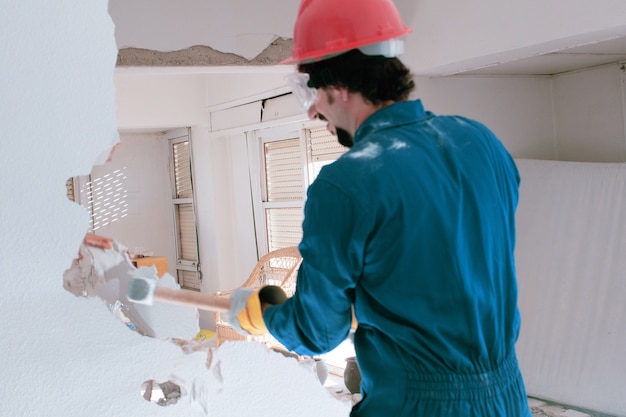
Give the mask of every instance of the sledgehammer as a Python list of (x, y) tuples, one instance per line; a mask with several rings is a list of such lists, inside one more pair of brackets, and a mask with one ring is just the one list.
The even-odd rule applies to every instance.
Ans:
[(155, 300), (163, 302), (201, 309), (214, 312), (228, 312), (230, 307), (230, 299), (226, 297), (220, 297), (182, 289), (177, 290), (156, 286), (156, 280), (137, 277), (133, 277), (128, 283), (126, 296), (129, 301), (140, 304), (152, 305)]

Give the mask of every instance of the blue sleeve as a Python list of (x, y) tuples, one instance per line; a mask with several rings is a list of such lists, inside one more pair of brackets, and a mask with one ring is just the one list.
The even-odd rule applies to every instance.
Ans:
[(287, 348), (300, 354), (313, 355), (323, 353), (333, 349), (347, 337), (351, 323), (351, 308), (354, 298), (354, 289), (361, 273), (363, 262), (365, 242), (368, 230), (362, 208), (357, 206), (351, 197), (336, 186), (319, 178), (309, 188), (304, 213), (303, 238), (299, 246), (303, 261), (299, 270), (295, 295), (281, 305), (268, 308), (263, 315), (266, 325), (271, 334)]

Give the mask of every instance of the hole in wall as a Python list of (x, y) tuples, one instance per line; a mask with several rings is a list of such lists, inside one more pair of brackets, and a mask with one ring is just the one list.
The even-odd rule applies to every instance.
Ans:
[[(165, 228), (170, 215), (164, 208), (156, 218), (152, 212), (165, 205), (170, 196), (167, 159), (168, 153), (167, 141), (161, 131), (122, 136), (122, 140), (108, 151), (105, 163), (94, 165), (89, 174), (70, 178), (66, 181), (66, 194), (69, 199), (83, 207), (87, 211), (89, 222), (88, 231), (68, 269), (63, 273), (63, 287), (76, 296), (101, 299), (113, 315), (129, 329), (143, 335), (156, 338), (185, 337), (193, 338), (198, 333), (199, 327), (196, 311), (191, 309), (173, 310), (163, 306), (137, 305), (129, 300), (126, 295), (129, 281), (138, 276), (159, 281), (158, 285), (179, 288), (176, 278), (168, 274), (167, 260), (171, 254), (167, 251), (160, 252), (157, 257), (150, 257), (153, 245), (163, 248), (162, 239), (172, 241), (169, 229), (159, 234), (150, 232), (150, 228)], [(180, 333), (170, 323), (183, 321)], [(172, 311), (171, 316), (166, 315), (165, 310)], [(159, 161), (159, 167), (152, 167)], [(157, 179), (155, 173), (161, 173)]]
[(141, 390), (141, 394), (144, 399), (162, 406), (167, 406), (176, 404), (182, 395), (181, 387), (173, 382), (169, 381), (158, 383), (154, 380), (147, 380), (142, 385)]
[[(129, 301), (127, 294), (128, 284), (135, 276), (158, 281), (157, 285), (180, 289), (176, 278), (168, 274), (167, 267), (159, 272), (156, 265), (142, 266), (142, 262), (150, 258), (150, 250), (154, 240), (144, 235), (146, 227), (129, 230), (137, 220), (147, 216), (155, 203), (154, 188), (150, 188), (150, 193), (143, 193), (148, 186), (158, 187), (160, 202), (170, 198), (170, 179), (168, 175), (168, 140), (161, 131), (122, 136), (122, 141), (112, 148), (105, 163), (93, 166), (89, 175), (69, 178), (65, 184), (67, 198), (87, 210), (89, 222), (88, 229), (69, 268), (63, 274), (63, 287), (77, 297), (94, 298), (101, 302), (125, 328), (138, 334), (176, 344), (185, 353), (208, 350), (214, 345), (211, 332), (199, 329), (197, 310), (186, 307), (167, 305), (156, 302), (151, 305), (142, 305)], [(147, 380), (141, 387), (141, 395), (147, 400), (162, 406), (173, 405), (184, 395), (184, 390), (173, 381)], [(154, 165), (152, 158), (147, 162), (142, 158), (147, 151), (156, 156), (162, 175), (156, 180), (150, 165)], [(136, 237), (137, 241), (131, 241), (128, 237)]]
[[(129, 272), (145, 269), (131, 264), (135, 255), (149, 257), (152, 242), (134, 242), (124, 239), (116, 240), (119, 236), (114, 233), (109, 233), (110, 228), (128, 223), (136, 208), (129, 209), (135, 190), (127, 186), (128, 181), (132, 181), (132, 167), (124, 166), (101, 175), (95, 174), (67, 179), (67, 198), (86, 208), (89, 214), (89, 231), (80, 244), (76, 255), (63, 277), (63, 284), (66, 290), (79, 297), (92, 298), (100, 298), (113, 315), (129, 330), (151, 337), (158, 336), (136, 311), (133, 305), (125, 299), (125, 279)], [(183, 394), (180, 386), (171, 381), (147, 380), (141, 387), (141, 395), (148, 401), (164, 406), (176, 404)], [(117, 155), (123, 151), (127, 144), (123, 142), (113, 148), (107, 162), (111, 162), (115, 150)], [(148, 268), (143, 271), (154, 277), (154, 271)], [(163, 186), (169, 189), (169, 183)], [(131, 199), (129, 203), (129, 192)]]
[[(178, 345), (183, 352), (206, 350), (215, 345), (212, 332), (199, 329), (198, 310), (187, 307), (156, 302), (151, 305), (141, 305), (130, 301), (127, 297), (128, 282), (138, 276), (157, 281), (157, 285), (180, 290), (177, 260), (175, 251), (174, 214), (172, 190), (176, 189), (176, 198), (181, 199), (191, 197), (190, 128), (163, 130), (154, 129), (119, 133), (121, 141), (109, 150), (100, 161), (107, 161), (94, 165), (89, 174), (66, 179), (65, 186), (67, 198), (87, 211), (86, 233), (63, 277), (63, 287), (77, 297), (96, 298), (94, 302), (103, 304), (127, 331)], [(182, 396), (193, 396), (193, 392), (185, 392), (186, 381), (166, 381), (155, 379), (136, 386), (144, 398), (161, 406), (175, 405)], [(175, 277), (169, 274), (167, 263), (161, 271), (159, 265), (149, 264), (152, 250), (161, 258), (169, 259)], [(185, 270), (184, 277), (197, 277), (193, 270)], [(151, 229), (161, 229), (162, 233), (153, 233)]]
[[(125, 166), (108, 171), (97, 171), (95, 165), (90, 174), (73, 177), (66, 180), (66, 195), (68, 199), (82, 206), (89, 214), (89, 231), (79, 247), (77, 255), (63, 275), (63, 285), (66, 290), (77, 296), (89, 298), (97, 297), (103, 300), (113, 315), (130, 330), (137, 331), (137, 325), (132, 319), (132, 313), (121, 296), (118, 276), (128, 272), (128, 251), (123, 245), (110, 238), (95, 234), (99, 229), (121, 220), (127, 216), (128, 209)], [(122, 144), (118, 142), (111, 149), (105, 163), (111, 162), (115, 150)], [(113, 269), (113, 273), (108, 272)]]

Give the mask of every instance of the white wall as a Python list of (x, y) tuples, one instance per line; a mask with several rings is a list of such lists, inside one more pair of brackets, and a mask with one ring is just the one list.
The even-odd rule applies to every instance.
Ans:
[(115, 75), (117, 118), (119, 129), (124, 131), (128, 130), (161, 128), (165, 130), (171, 128), (201, 125), (208, 125), (208, 109), (243, 98), (285, 87), (284, 75), (294, 70), (289, 66), (277, 66), (261, 69), (234, 67), (228, 69), (220, 68), (216, 69), (208, 68), (185, 69), (131, 68), (116, 68)]
[(422, 98), (426, 107), (435, 113), (444, 114), (457, 114), (473, 118), (487, 125), (499, 138), (516, 158), (556, 159), (556, 148), (554, 139), (553, 112), (551, 94), (551, 79), (546, 77), (465, 77), (459, 76), (450, 78), (431, 78), (421, 77), (417, 78), (417, 95)]
[(116, 91), (117, 119), (119, 129), (126, 130), (152, 128), (161, 128), (165, 131), (169, 128), (186, 127), (206, 122), (205, 108), (206, 104), (205, 76), (201, 74), (188, 74), (184, 76), (168, 74), (156, 74), (149, 71), (133, 72), (116, 70), (114, 79)]
[(232, 69), (233, 73), (211, 73), (206, 76), (207, 105), (214, 108), (222, 106), (227, 103), (258, 94), (272, 91), (279, 88), (284, 88), (286, 84), (284, 79), (285, 75), (294, 71), (292, 66), (283, 65), (281, 66), (272, 66), (262, 70), (258, 70), (242, 67)]
[(626, 134), (625, 130), (626, 98), (624, 94), (624, 71), (615, 64), (607, 66), (579, 71), (554, 77), (555, 125), (558, 154), (556, 159), (571, 161), (608, 162), (626, 162)]
[(626, 219), (623, 214), (626, 201), (626, 164), (594, 163), (518, 160), (517, 164), (522, 177), (519, 206), (516, 215), (517, 234), (516, 257), (522, 325), (517, 351), (528, 394), (618, 416), (626, 416), (626, 363), (623, 359), (626, 351), (626, 335), (624, 320), (626, 313), (624, 272), (626, 268)]
[[(229, 406), (240, 409), (231, 401), (240, 394), (239, 387), (249, 374), (245, 394), (250, 398), (252, 388), (258, 390), (254, 403), (263, 403), (273, 393), (269, 373), (277, 380), (288, 381), (295, 391), (280, 399), (283, 410), (304, 407), (302, 415), (317, 416), (317, 402), (333, 402), (311, 374), (293, 369), (294, 362), (272, 352), (272, 370), (255, 368), (260, 351), (249, 350), (225, 349), (213, 358), (214, 365), (219, 359), (221, 374), (206, 369), (207, 352), (185, 353), (173, 343), (140, 336), (126, 328), (100, 300), (79, 298), (63, 289), (63, 273), (70, 265), (87, 230), (88, 218), (84, 209), (66, 198), (65, 182), (70, 177), (89, 173), (96, 161), (103, 162), (113, 145), (118, 141), (113, 74), (116, 57), (112, 23), (104, 0), (45, 3), (27, 0), (6, 6), (0, 16), (0, 63), (2, 142), (0, 228), (0, 290), (3, 295), (0, 310), (2, 320), (0, 406), (2, 416), (98, 417), (145, 416), (206, 416), (206, 408), (218, 410), (220, 415), (230, 415)], [(147, 379), (182, 381), (184, 396), (174, 407), (160, 407), (141, 398), (141, 385)], [(187, 114), (179, 113), (180, 119), (152, 119), (149, 124), (182, 126), (190, 122)], [(260, 417), (275, 415), (274, 401), (266, 401), (257, 410)], [(147, 115), (141, 108), (130, 108), (140, 119), (134, 126), (145, 127)], [(200, 407), (191, 403), (191, 388), (195, 390)], [(292, 367), (280, 377), (280, 367), (288, 361)], [(347, 408), (338, 403), (341, 412), (327, 415), (347, 416)], [(151, 106), (141, 102), (142, 95), (136, 97), (138, 106)], [(185, 99), (175, 104), (184, 107)]]
[[(561, 0), (548, 2), (537, 0), (518, 2), (491, 0), (477, 0), (453, 3), (434, 0), (416, 2), (413, 14), (409, 15), (408, 22), (415, 32), (407, 37), (408, 48), (407, 59), (419, 74), (439, 74), (504, 62), (605, 39), (626, 33), (623, 17), (626, 13), (626, 3), (620, 0), (604, 0), (592, 2), (581, 0)], [(399, 8), (413, 0), (396, 0)]]
[[(214, 218), (204, 217), (203, 221), (207, 222), (213, 230), (217, 244), (215, 248), (217, 265), (211, 276), (204, 275), (208, 279), (203, 286), (207, 292), (232, 289), (244, 282), (258, 260), (255, 240), (250, 186), (247, 161), (247, 153), (245, 149), (245, 135), (212, 137), (209, 142), (210, 154), (205, 153), (206, 158), (203, 162), (197, 161), (196, 165), (212, 169), (213, 184), (199, 184), (196, 189), (197, 193), (206, 195), (204, 185), (212, 186), (213, 193), (210, 197), (215, 211)], [(205, 213), (201, 208), (200, 213)]]
[[(174, 3), (164, 0), (135, 0), (131, 3), (123, 0), (110, 0), (109, 10), (116, 23), (116, 39), (119, 48), (132, 47), (165, 51), (174, 51), (197, 45), (207, 45), (219, 51), (230, 52), (252, 59), (265, 49), (277, 36), (291, 37), (299, 2), (280, 0), (266, 0), (262, 2), (244, 0), (208, 1), (181, 0)], [(137, 25), (140, 21), (141, 31), (137, 31)]]
[[(0, 119), (2, 123), (2, 142), (0, 226), (0, 278), (2, 331), (0, 365), (3, 380), (0, 386), (1, 416), (103, 417), (154, 415), (154, 406), (140, 398), (141, 383), (155, 374), (164, 363), (181, 357), (180, 349), (172, 344), (138, 336), (117, 320), (103, 303), (76, 297), (63, 288), (62, 275), (76, 255), (88, 225), (86, 211), (66, 198), (64, 190), (67, 178), (90, 172), (99, 154), (106, 154), (118, 138), (115, 120), (115, 100), (112, 75), (116, 59), (112, 22), (108, 16), (106, 0), (61, 2), (21, 1), (6, 6), (0, 16), (1, 39), (0, 54)], [(160, 416), (197, 415), (186, 403), (175, 409), (159, 409)]]
[(93, 167), (92, 177), (101, 177), (119, 170), (125, 174), (121, 182), (126, 195), (125, 199), (111, 209), (124, 206), (127, 211), (125, 216), (97, 230), (96, 233), (114, 238), (132, 250), (136, 247), (141, 247), (157, 256), (166, 256), (168, 260), (168, 268), (171, 275), (176, 276), (176, 264), (175, 237), (170, 184), (168, 143), (162, 134), (122, 134), (121, 144), (116, 147), (110, 163)]

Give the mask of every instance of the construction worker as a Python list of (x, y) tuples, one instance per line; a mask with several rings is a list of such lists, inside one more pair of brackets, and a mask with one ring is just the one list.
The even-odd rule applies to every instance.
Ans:
[(299, 247), (303, 259), (298, 275), (295, 295), (288, 299), (270, 286), (259, 291), (241, 290), (233, 294), (230, 321), (244, 332), (256, 334), (268, 331), (286, 347), (300, 354), (317, 355), (331, 350), (348, 337), (353, 307), (358, 324), (353, 340), (362, 377), (361, 388), (362, 400), (352, 408), (351, 417), (410, 416), (449, 417), (531, 417), (514, 348), (520, 328), (514, 255), (515, 237), (515, 213), (518, 197), (519, 175), (512, 157), (490, 130), (477, 121), (458, 116), (439, 116), (425, 110), (420, 100), (408, 101), (414, 85), (409, 69), (398, 59), (403, 49), (401, 37), (409, 33), (391, 0), (302, 0), (295, 26), (293, 55), (287, 62), (298, 64), (298, 71), (289, 81), (309, 116), (322, 118), (351, 150), (323, 169), (308, 190), (304, 212), (303, 237)]

